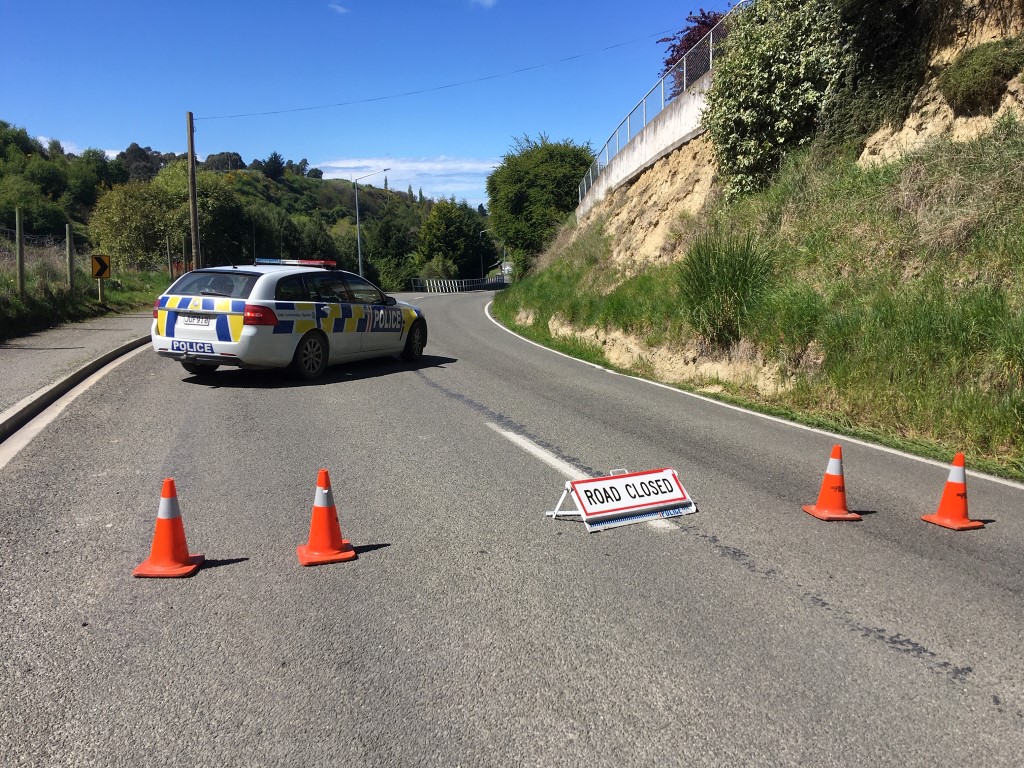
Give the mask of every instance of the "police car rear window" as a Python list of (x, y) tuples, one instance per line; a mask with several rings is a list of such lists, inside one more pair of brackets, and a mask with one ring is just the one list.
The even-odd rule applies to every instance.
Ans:
[(241, 299), (247, 299), (260, 274), (232, 271), (207, 271), (197, 270), (184, 275), (167, 292), (176, 295), (201, 296), (220, 296)]

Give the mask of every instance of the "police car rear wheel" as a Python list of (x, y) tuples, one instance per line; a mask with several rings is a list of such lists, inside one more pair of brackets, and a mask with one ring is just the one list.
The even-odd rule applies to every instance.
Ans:
[(219, 366), (215, 364), (205, 364), (185, 362), (183, 361), (181, 364), (185, 371), (193, 375), (199, 376), (211, 374), (217, 370)]
[(425, 327), (420, 320), (414, 323), (409, 332), (404, 350), (401, 354), (402, 358), (407, 361), (416, 361), (422, 356), (426, 341), (426, 334)]
[(310, 380), (317, 378), (323, 374), (327, 368), (328, 352), (325, 339), (318, 332), (309, 332), (301, 339), (296, 349), (291, 366), (292, 372), (301, 379)]

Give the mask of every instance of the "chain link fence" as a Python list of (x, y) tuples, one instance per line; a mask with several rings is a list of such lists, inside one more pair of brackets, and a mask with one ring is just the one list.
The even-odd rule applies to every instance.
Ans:
[(712, 70), (716, 51), (727, 36), (728, 22), (732, 14), (748, 4), (749, 0), (737, 4), (707, 35), (691, 47), (675, 66), (654, 85), (620, 123), (596, 155), (596, 159), (579, 185), (579, 201), (581, 202), (614, 156), (635, 136), (639, 133), (669, 104)]

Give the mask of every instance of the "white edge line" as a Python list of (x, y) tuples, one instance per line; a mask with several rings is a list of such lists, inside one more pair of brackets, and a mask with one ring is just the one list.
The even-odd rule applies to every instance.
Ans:
[(148, 349), (148, 345), (143, 345), (112, 361), (86, 378), (21, 428), (0, 445), (0, 469), (2, 469), (48, 425), (62, 413), (66, 407), (108, 373), (122, 363)]
[(564, 461), (540, 446), (526, 438), (513, 432), (505, 430), (493, 423), (489, 422), (485, 425), (524, 450), (572, 480), (583, 479), (588, 479), (590, 475), (574, 465)]
[[(856, 438), (801, 424), (720, 401), (659, 382), (649, 380), (612, 370), (588, 361), (581, 360), (528, 339), (503, 325), (494, 318), (490, 310), (494, 300), (490, 300), (485, 307), (485, 314), (498, 328), (536, 347), (608, 373), (621, 376), (711, 404), (794, 428), (828, 437), (886, 453), (914, 460), (918, 462), (948, 469), (951, 464), (919, 456), (885, 446), (872, 443)], [(1024, 483), (990, 475), (972, 470), (966, 470), (969, 476), (1018, 489), (1024, 491)]]

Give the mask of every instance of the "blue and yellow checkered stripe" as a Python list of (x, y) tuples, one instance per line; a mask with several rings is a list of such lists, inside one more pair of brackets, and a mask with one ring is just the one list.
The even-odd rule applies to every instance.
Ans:
[(341, 333), (364, 332), (367, 322), (366, 309), (360, 305), (302, 302), (275, 302), (275, 311), (293, 311), (310, 313), (310, 317), (297, 320), (280, 320), (273, 330), (274, 334), (300, 334), (318, 328), (329, 333)]
[(235, 342), (240, 338), (244, 322), (244, 313), (245, 301), (228, 298), (176, 296), (160, 296), (157, 309), (157, 331), (160, 336), (174, 338), (176, 334), (176, 326), (180, 311), (211, 312), (219, 312), (214, 322), (218, 341)]

